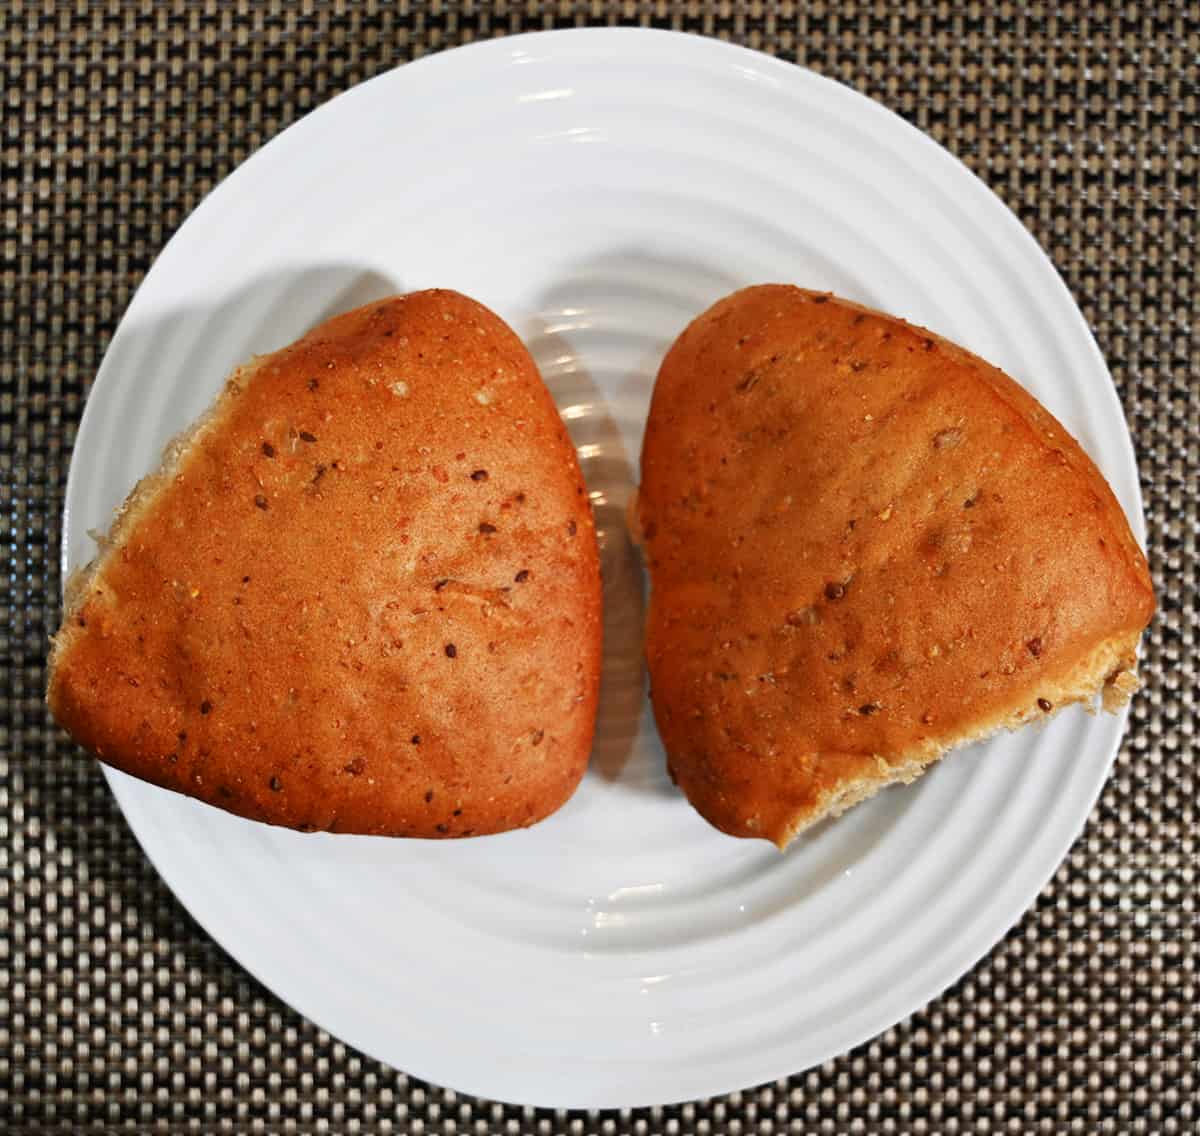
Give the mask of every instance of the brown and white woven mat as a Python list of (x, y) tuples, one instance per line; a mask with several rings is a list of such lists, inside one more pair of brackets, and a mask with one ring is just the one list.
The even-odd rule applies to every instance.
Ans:
[[(320, 1132), (741, 1134), (1107, 1132), (1194, 1133), (1200, 1130), (1200, 1056), (1196, 705), (1199, 698), (1197, 536), (1200, 526), (1200, 352), (1196, 271), (1200, 9), (1195, 3), (1022, 4), (656, 0), (341, 2), (4, 0), (0, 5), (0, 114), (3, 238), (0, 260), (0, 542), (6, 567), (0, 624), (0, 1132)], [(932, 1005), (842, 1059), (755, 1090), (681, 1106), (610, 1114), (541, 1112), (460, 1096), (363, 1058), (292, 1012), (239, 968), (191, 921), (139, 851), (98, 772), (50, 721), (42, 702), (46, 640), (58, 622), (60, 513), (69, 455), (85, 395), (117, 321), (156, 253), (203, 195), (263, 141), (345, 87), (420, 55), (484, 36), (589, 23), (635, 23), (720, 36), (805, 64), (883, 101), (961, 157), (1008, 202), (1051, 255), (1095, 331), (1119, 388), (1137, 447), (1161, 611), (1145, 642), (1145, 680), (1116, 769), (1083, 835), (1033, 908), (992, 954)]]

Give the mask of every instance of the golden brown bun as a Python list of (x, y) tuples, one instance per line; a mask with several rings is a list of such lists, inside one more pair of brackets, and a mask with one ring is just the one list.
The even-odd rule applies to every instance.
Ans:
[(893, 780), (911, 780), (950, 747), (1103, 694), (1106, 708), (1121, 704), (1135, 686), (1135, 646), (1155, 607), (1147, 565), (1113, 494), (1091, 461), (1057, 421), (1012, 379), (970, 353), (922, 329), (825, 294), (772, 284), (740, 291), (702, 314), (675, 342), (659, 371), (645, 437), (638, 511), (652, 584), (646, 647), (655, 713), (674, 777), (700, 813), (724, 832), (786, 843), (801, 829), (862, 799)]
[(455, 292), (437, 290), (393, 298), (335, 317), (290, 346), (236, 371), (208, 415), (130, 495), (101, 556), (72, 588), (52, 654), (48, 701), (56, 717), (80, 743), (117, 769), (253, 819), (300, 829), (432, 837), (492, 833), (530, 824), (555, 811), (571, 794), (584, 772), (593, 733), (600, 664), (600, 576), (593, 519), (574, 450), (529, 354), (509, 327), (484, 307)]

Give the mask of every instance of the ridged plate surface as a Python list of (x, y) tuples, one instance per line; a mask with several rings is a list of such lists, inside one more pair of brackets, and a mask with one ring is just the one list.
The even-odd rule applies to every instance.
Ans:
[(158, 259), (116, 333), (87, 407), (71, 471), (63, 558), (69, 570), (92, 556), (90, 537), (173, 435), (206, 407), (233, 364), (288, 342), (324, 316), (386, 293), (435, 285), (458, 288), (498, 310), (530, 344), (577, 442), (602, 530), (607, 636), (599, 730), (589, 776), (567, 808), (530, 832), (445, 844), (295, 834), (254, 825), (110, 772), (109, 780), (131, 826), (166, 881), (210, 934), (282, 998), (351, 1045), (421, 1077), (484, 1096), (544, 1105), (621, 1106), (694, 1099), (784, 1076), (831, 1057), (897, 1022), (965, 972), (1029, 906), (1079, 831), (1107, 773), (1125, 720), (1077, 713), (953, 756), (912, 788), (897, 788), (802, 838), (786, 855), (712, 831), (670, 786), (645, 695), (640, 650), (644, 582), (623, 524), (653, 378), (664, 349), (694, 315), (739, 285), (780, 280), (826, 289), (926, 324), (1006, 368), (1057, 413), (1099, 463), (1141, 533), (1136, 473), (1124, 421), (1103, 362), (1076, 307), (1043, 253), (1006, 208), (956, 160), (879, 105), (806, 71), (715, 41), (647, 31), (593, 30), (512, 38), (448, 52), (384, 75), (334, 100), (264, 147), (202, 203)]

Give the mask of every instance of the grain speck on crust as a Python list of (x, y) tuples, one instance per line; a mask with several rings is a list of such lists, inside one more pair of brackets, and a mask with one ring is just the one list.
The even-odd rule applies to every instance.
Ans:
[(793, 627), (814, 626), (820, 621), (820, 616), (816, 607), (812, 605), (807, 606), (793, 610), (786, 616), (786, 624)]

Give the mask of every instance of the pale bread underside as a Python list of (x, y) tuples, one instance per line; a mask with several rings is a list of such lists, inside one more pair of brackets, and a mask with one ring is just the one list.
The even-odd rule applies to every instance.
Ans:
[(1023, 704), (1015, 710), (978, 721), (950, 738), (944, 738), (887, 759), (880, 755), (872, 772), (841, 784), (810, 807), (797, 812), (776, 843), (783, 850), (803, 831), (825, 819), (832, 819), (891, 784), (909, 784), (953, 749), (987, 739), (1004, 730), (1015, 730), (1034, 721), (1044, 721), (1068, 705), (1082, 703), (1093, 713), (1098, 697), (1103, 711), (1115, 712), (1127, 704), (1139, 685), (1136, 669), (1136, 652), (1140, 632), (1108, 639), (1059, 683), (1042, 683), (1050, 710), (1035, 709)]
[(64, 584), (64, 611), (60, 629), (52, 639), (48, 665), (48, 689), (54, 690), (53, 678), (59, 657), (67, 652), (72, 642), (82, 632), (75, 617), (89, 593), (94, 578), (101, 572), (111, 556), (115, 555), (143, 516), (173, 480), (181, 462), (197, 440), (216, 425), (230, 398), (240, 391), (260, 362), (255, 359), (237, 369), (227, 381), (219, 396), (203, 414), (170, 440), (164, 449), (159, 466), (138, 481), (115, 512), (107, 531), (89, 530), (97, 545), (97, 553), (88, 563), (71, 572)]

